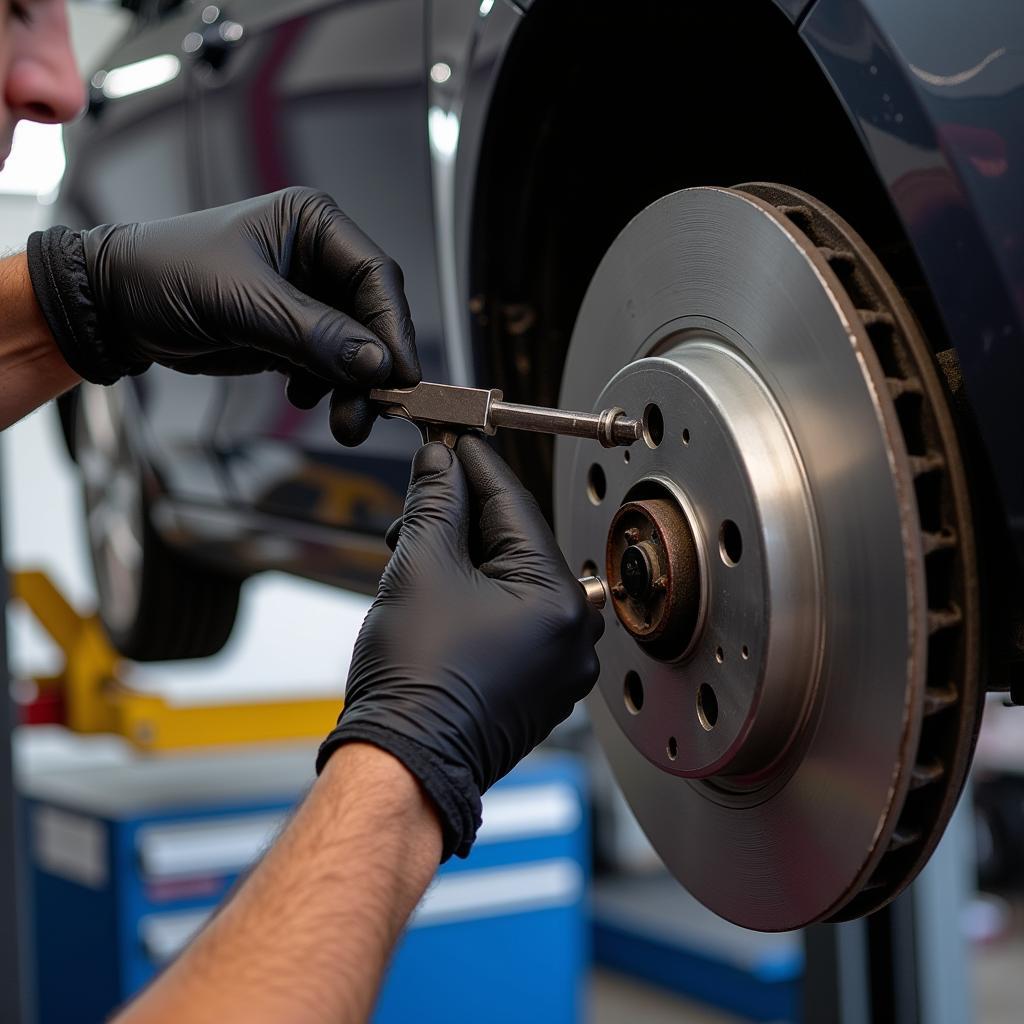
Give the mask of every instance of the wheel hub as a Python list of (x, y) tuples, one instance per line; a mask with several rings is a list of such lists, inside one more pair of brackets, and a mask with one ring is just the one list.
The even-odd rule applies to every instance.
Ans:
[[(603, 671), (590, 707), (595, 727), (629, 803), (666, 865), (711, 909), (744, 926), (774, 931), (867, 912), (894, 896), (922, 865), (955, 803), (969, 759), (980, 700), (975, 663), (976, 604), (966, 492), (955, 436), (929, 353), (904, 305), (854, 233), (807, 196), (768, 185), (748, 190), (694, 189), (668, 196), (635, 218), (612, 246), (591, 283), (573, 334), (561, 398), (565, 407), (619, 407), (644, 416), (644, 440), (625, 452), (560, 438), (556, 445), (556, 523), (562, 547), (575, 568), (604, 563), (612, 596), (599, 652)], [(913, 392), (915, 401), (903, 409), (892, 396)]]
[(694, 633), (700, 606), (699, 569), (692, 531), (681, 507), (671, 496), (626, 502), (616, 513), (609, 530), (606, 554), (607, 576), (616, 613), (625, 628), (655, 656), (671, 657), (682, 653)]
[[(655, 414), (664, 427), (657, 441), (633, 445), (628, 455), (599, 456), (607, 485), (605, 502), (623, 501), (614, 511), (603, 543), (606, 513), (581, 517), (574, 540), (584, 551), (606, 549), (606, 566), (614, 613), (634, 644), (609, 644), (600, 686), (619, 728), (639, 752), (665, 772), (698, 778), (725, 774), (753, 785), (788, 743), (814, 687), (821, 622), (817, 542), (810, 502), (786, 426), (752, 366), (707, 325), (678, 322), (654, 349), (660, 353), (629, 364), (613, 377), (597, 399), (634, 410), (655, 394), (659, 401), (648, 404), (645, 423)], [(644, 714), (632, 712), (622, 693), (622, 678), (635, 671), (643, 690)], [(774, 608), (802, 608), (802, 615), (772, 616)], [(705, 710), (713, 699), (717, 711), (713, 724)]]

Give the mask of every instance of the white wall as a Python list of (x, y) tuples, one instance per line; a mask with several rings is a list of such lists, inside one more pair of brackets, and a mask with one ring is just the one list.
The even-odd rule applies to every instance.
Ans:
[(47, 210), (33, 195), (7, 194), (0, 192), (0, 253), (7, 254), (23, 249), (28, 235), (44, 224)]

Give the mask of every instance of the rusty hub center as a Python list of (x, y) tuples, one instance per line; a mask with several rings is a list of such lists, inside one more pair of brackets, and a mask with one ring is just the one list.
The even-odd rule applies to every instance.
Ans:
[(606, 570), (615, 611), (626, 630), (656, 658), (671, 659), (680, 656), (689, 644), (697, 624), (700, 594), (698, 561), (693, 535), (682, 509), (670, 497), (626, 501), (617, 511), (610, 525), (606, 550)]

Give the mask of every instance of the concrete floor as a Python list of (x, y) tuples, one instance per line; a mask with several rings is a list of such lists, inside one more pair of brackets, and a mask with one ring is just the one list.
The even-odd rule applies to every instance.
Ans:
[[(610, 971), (598, 970), (593, 974), (591, 993), (589, 1024), (747, 1024), (744, 1020), (678, 997)], [(973, 972), (975, 1017), (965, 1024), (1019, 1024), (1024, 1018), (1024, 903), (1015, 909), (1010, 933), (998, 941), (977, 947), (973, 959)]]
[(680, 1024), (745, 1024), (739, 1018), (715, 1011), (701, 1004), (685, 1000), (613, 972), (599, 970), (594, 973), (591, 987), (590, 1024)]
[(973, 976), (976, 1012), (976, 1024), (1019, 1024), (1024, 1018), (1024, 903), (1018, 903), (1013, 909), (1009, 933), (1001, 939), (976, 948), (973, 963)]

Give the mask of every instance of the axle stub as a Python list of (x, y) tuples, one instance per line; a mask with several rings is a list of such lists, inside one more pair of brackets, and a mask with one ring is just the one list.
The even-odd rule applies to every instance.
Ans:
[(670, 497), (625, 502), (618, 510), (609, 529), (606, 551), (606, 569), (615, 611), (624, 627), (652, 656), (667, 659), (680, 656), (689, 644), (697, 624), (700, 600), (699, 567), (692, 533), (681, 508)]

